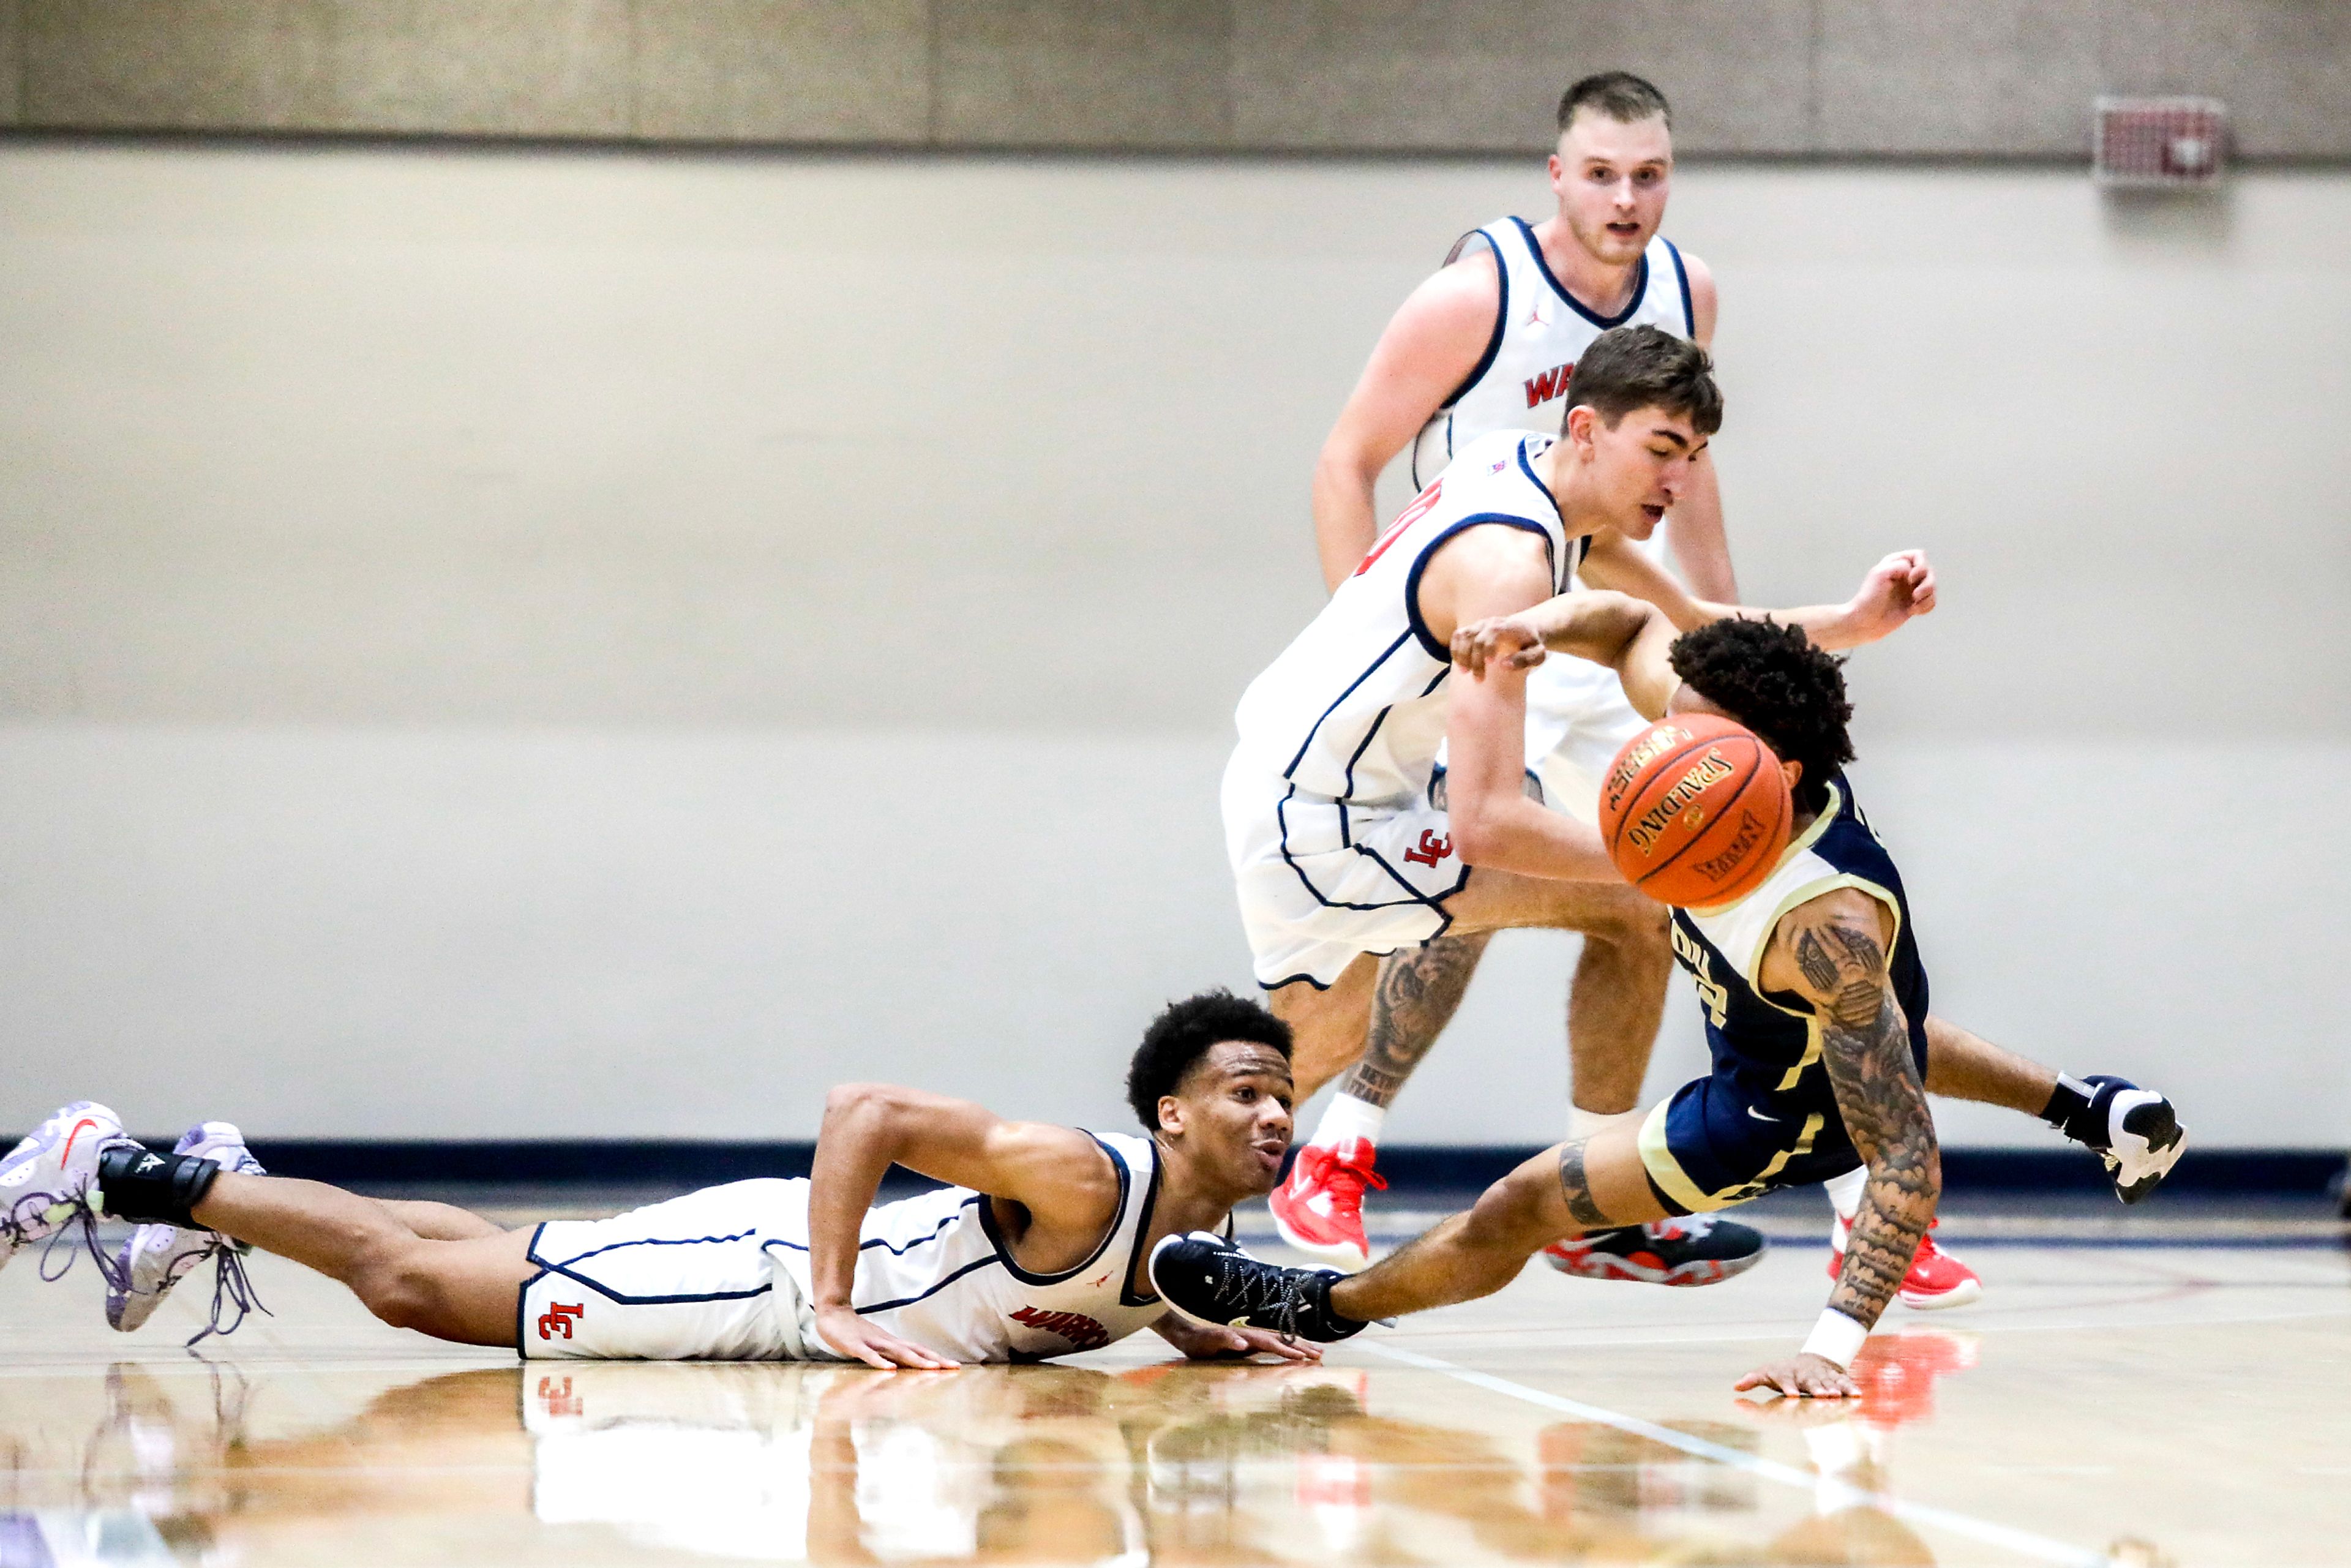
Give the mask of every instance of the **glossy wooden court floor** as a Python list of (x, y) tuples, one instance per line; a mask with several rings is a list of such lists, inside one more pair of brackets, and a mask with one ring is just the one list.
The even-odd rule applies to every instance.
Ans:
[(274, 1315), (189, 1354), (202, 1289), (185, 1288), (139, 1336), (112, 1334), (89, 1264), (45, 1285), (29, 1254), (0, 1274), (0, 1564), (210, 1564), (999, 1563), (2325, 1563), (2351, 1562), (2351, 1265), (2335, 1239), (2222, 1232), (2267, 1245), (2055, 1246), (1946, 1227), (1989, 1282), (1981, 1303), (1933, 1316), (1896, 1311), (1861, 1364), (1868, 1397), (1849, 1405), (1753, 1405), (1729, 1392), (1738, 1373), (1797, 1342), (1823, 1300), (1823, 1247), (1788, 1239), (1746, 1278), (1698, 1291), (1565, 1281), (1536, 1266), (1499, 1297), (1364, 1335), (1314, 1369), (1174, 1364), (1150, 1335), (1059, 1365), (895, 1375), (788, 1365), (538, 1364), (440, 1346), (375, 1324), (334, 1288), (290, 1265), (257, 1259), (253, 1276)]

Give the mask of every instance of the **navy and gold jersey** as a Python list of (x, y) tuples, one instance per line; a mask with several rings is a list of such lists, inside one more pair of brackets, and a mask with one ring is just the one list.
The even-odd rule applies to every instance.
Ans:
[(1828, 806), (1790, 845), (1761, 888), (1735, 904), (1714, 909), (1672, 911), (1672, 940), (1677, 960), (1698, 983), (1714, 1071), (1656, 1109), (1641, 1132), (1644, 1159), (1653, 1182), (1673, 1206), (1687, 1211), (1718, 1208), (1778, 1186), (1826, 1179), (1857, 1165), (1822, 1057), (1823, 1024), (1802, 997), (1763, 990), (1759, 974), (1774, 929), (1789, 911), (1835, 888), (1851, 887), (1883, 902), (1895, 915), (1896, 936), (1888, 967), (1923, 1077), (1928, 988), (1899, 872), (1853, 800), (1849, 783), (1842, 774), (1830, 781)]

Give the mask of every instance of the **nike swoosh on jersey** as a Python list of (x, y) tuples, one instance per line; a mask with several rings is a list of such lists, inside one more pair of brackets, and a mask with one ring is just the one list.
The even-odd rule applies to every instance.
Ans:
[(1782, 1119), (1764, 1115), (1755, 1110), (1752, 1106), (1745, 1107), (1747, 1114), (1755, 1119), (1763, 1122), (1777, 1124)]

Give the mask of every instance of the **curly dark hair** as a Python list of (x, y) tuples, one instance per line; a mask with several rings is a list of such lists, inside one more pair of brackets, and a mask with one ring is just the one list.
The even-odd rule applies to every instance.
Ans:
[(1855, 757), (1847, 728), (1852, 714), (1839, 660), (1816, 646), (1801, 628), (1764, 619), (1730, 618), (1708, 623), (1677, 637), (1668, 653), (1672, 668), (1690, 688), (1756, 733), (1782, 759), (1801, 763), (1802, 776), (1793, 795), (1797, 810), (1816, 812), (1826, 808), (1829, 778)]
[(1292, 1054), (1292, 1030), (1261, 1005), (1219, 987), (1169, 1004), (1149, 1025), (1133, 1058), (1127, 1080), (1128, 1101), (1145, 1129), (1158, 1130), (1158, 1100), (1175, 1092), (1194, 1065), (1217, 1043), (1236, 1040), (1260, 1043), (1277, 1051), (1286, 1062)]

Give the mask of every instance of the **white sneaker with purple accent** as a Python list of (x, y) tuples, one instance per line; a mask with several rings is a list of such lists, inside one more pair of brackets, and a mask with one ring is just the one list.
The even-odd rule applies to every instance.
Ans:
[(51, 1115), (0, 1161), (0, 1266), (25, 1246), (47, 1239), (78, 1218), (88, 1241), (93, 1218), (89, 1196), (100, 1153), (106, 1148), (134, 1144), (113, 1112), (102, 1104), (86, 1101), (70, 1103)]
[[(207, 1259), (240, 1247), (213, 1231), (159, 1223), (140, 1224), (117, 1257), (115, 1272), (122, 1283), (110, 1286), (107, 1302), (107, 1320), (117, 1331), (132, 1332), (144, 1324), (173, 1286)], [(250, 1153), (237, 1126), (225, 1122), (206, 1122), (188, 1130), (174, 1145), (174, 1154), (207, 1159), (230, 1171), (251, 1175), (266, 1174)]]

